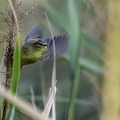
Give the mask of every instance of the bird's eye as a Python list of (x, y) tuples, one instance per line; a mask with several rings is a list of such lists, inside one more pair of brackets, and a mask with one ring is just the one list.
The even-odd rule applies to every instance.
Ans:
[(43, 46), (43, 43), (39, 42), (37, 44), (41, 46)]
[(48, 43), (41, 41), (37, 41), (39, 42), (36, 42), (35, 46), (38, 47), (40, 47), (45, 46), (46, 48), (47, 44)]

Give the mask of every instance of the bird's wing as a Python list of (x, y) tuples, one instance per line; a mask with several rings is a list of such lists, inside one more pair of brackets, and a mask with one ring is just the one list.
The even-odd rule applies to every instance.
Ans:
[[(68, 39), (66, 35), (59, 35), (61, 36), (56, 36), (54, 37), (55, 47), (56, 57), (58, 57), (62, 55), (67, 52), (68, 46)], [(47, 50), (46, 50), (42, 59), (44, 60), (49, 58), (53, 58), (54, 54), (53, 49), (53, 39), (51, 38), (47, 38), (43, 40), (46, 42), (47, 42)]]
[(40, 27), (40, 25), (38, 26), (36, 26), (32, 29), (30, 31), (27, 35), (25, 39), (25, 43), (28, 44), (32, 42), (32, 40), (40, 40), (38, 39), (42, 38), (42, 31)]

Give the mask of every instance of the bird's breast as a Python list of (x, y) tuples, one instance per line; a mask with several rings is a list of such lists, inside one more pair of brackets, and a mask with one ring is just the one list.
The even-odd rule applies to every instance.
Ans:
[(34, 63), (40, 59), (41, 59), (46, 49), (47, 48), (38, 50), (37, 49), (35, 50), (31, 50), (24, 53), (25, 52), (21, 52), (21, 63), (22, 65), (26, 65)]

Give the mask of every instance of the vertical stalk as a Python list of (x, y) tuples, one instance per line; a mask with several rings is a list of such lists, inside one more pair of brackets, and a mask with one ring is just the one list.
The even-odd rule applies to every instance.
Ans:
[[(13, 25), (9, 26), (9, 36), (7, 42), (6, 51), (5, 55), (6, 59), (5, 57), (6, 62), (5, 60), (6, 64), (6, 68), (7, 66), (6, 71), (6, 79), (5, 86), (5, 90), (8, 91), (10, 90), (10, 86), (11, 80), (12, 70), (13, 56), (13, 41), (14, 35), (12, 35), (16, 32), (14, 32), (15, 22), (14, 16), (12, 10), (11, 12), (11, 16), (12, 24)], [(6, 120), (7, 118), (8, 103), (8, 100), (6, 99), (4, 99), (3, 106), (3, 111), (2, 120)], [(16, 4), (16, 0), (11, 1), (13, 2), (13, 5), (15, 9)]]
[(54, 54), (53, 60), (53, 64), (52, 77), (52, 83), (50, 84), (52, 84), (53, 98), (52, 111), (52, 119), (55, 120), (56, 120), (56, 106), (55, 101), (56, 87), (56, 54), (55, 45), (53, 33), (50, 22), (46, 13), (45, 11), (45, 14), (47, 19), (48, 25), (50, 29), (51, 37), (52, 35), (53, 45), (53, 56)]
[(80, 67), (78, 66), (75, 73), (75, 77), (73, 83), (72, 82), (71, 95), (70, 105), (69, 112), (69, 116), (68, 120), (74, 120), (75, 118), (75, 109), (76, 103), (75, 105), (77, 96), (79, 82), (80, 72)]
[(107, 3), (108, 3), (107, 16), (108, 18), (106, 24), (107, 22), (106, 40), (106, 49), (105, 54), (107, 63), (105, 63), (106, 71), (104, 79), (103, 92), (103, 110), (101, 116), (101, 120), (115, 120), (119, 119), (120, 109), (120, 0), (108, 0)]
[(69, 110), (69, 115), (68, 119), (70, 120), (74, 120), (75, 114), (75, 109), (76, 103), (75, 105), (76, 101), (77, 95), (80, 75), (80, 67), (78, 65), (79, 54), (81, 49), (81, 38), (80, 25), (79, 18), (78, 5), (77, 0), (68, 0), (68, 6), (69, 16), (70, 22), (69, 26), (70, 28), (68, 32), (69, 32), (70, 39), (69, 44), (70, 60), (70, 75), (72, 84), (71, 91), (70, 105)]
[[(8, 46), (7, 44), (8, 49), (6, 50), (6, 54), (5, 54), (7, 58), (6, 58), (7, 60), (6, 63), (7, 61), (6, 65), (7, 63), (6, 75), (5, 90), (8, 91), (9, 91), (10, 87), (11, 80), (12, 70), (13, 55), (13, 39), (14, 25), (13, 25), (10, 30), (9, 32), (10, 38), (8, 41)], [(3, 105), (3, 113), (2, 120), (6, 120), (8, 105), (8, 101), (9, 100), (5, 99)]]

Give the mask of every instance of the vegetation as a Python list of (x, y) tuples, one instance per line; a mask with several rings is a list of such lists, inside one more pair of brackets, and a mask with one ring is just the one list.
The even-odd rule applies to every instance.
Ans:
[[(119, 22), (120, 14), (119, 0), (114, 1), (98, 0), (54, 0), (46, 2), (47, 1), (31, 0), (27, 1), (17, 0), (2, 1), (0, 3), (0, 9), (1, 13), (0, 18), (0, 52), (1, 56), (0, 77), (0, 118), (3, 120), (11, 120), (15, 119), (20, 120), (38, 119), (51, 120), (49, 119), (58, 120), (109, 120), (115, 120), (119, 118), (119, 71), (120, 73), (119, 66), (120, 57), (119, 40), (120, 36), (119, 34), (120, 26)], [(51, 37), (56, 35), (67, 34), (69, 38), (69, 48), (68, 53), (60, 58), (53, 59), (55, 60), (40, 61), (24, 67), (20, 71), (20, 46), (23, 42), (28, 31), (35, 26), (41, 24), (43, 31), (43, 38), (47, 37)]]

